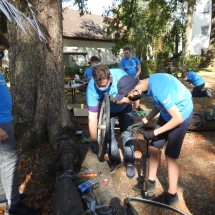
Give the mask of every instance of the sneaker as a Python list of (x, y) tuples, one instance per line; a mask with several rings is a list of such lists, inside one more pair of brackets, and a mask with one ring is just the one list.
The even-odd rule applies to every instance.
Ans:
[[(5, 197), (4, 199), (0, 199), (0, 207), (7, 203), (7, 199)], [(25, 199), (27, 196), (27, 194), (23, 193), (21, 194), (20, 195), (20, 199), (21, 201)]]
[(97, 141), (92, 141), (94, 142), (91, 142), (90, 146), (93, 153), (98, 154), (99, 152), (99, 146)]
[(21, 202), (20, 203), (16, 205), (16, 207), (12, 209), (7, 209), (6, 207), (5, 215), (39, 215), (40, 213), (40, 211), (35, 209), (33, 209), (27, 206)]
[(122, 164), (121, 162), (112, 162), (109, 164), (110, 172), (113, 173), (114, 173), (116, 169), (120, 167)]
[[(139, 180), (137, 184), (133, 186), (133, 189), (136, 191), (142, 191), (143, 187), (143, 181), (141, 181)], [(156, 187), (156, 180), (155, 183), (152, 183), (149, 181), (147, 181), (147, 190), (154, 190)]]
[(179, 201), (177, 192), (174, 196), (170, 194), (167, 192), (162, 193), (164, 194), (159, 195), (159, 196), (152, 199), (154, 201), (169, 205), (172, 204), (177, 204)]
[(207, 97), (211, 98), (212, 97), (211, 90), (212, 89), (207, 89), (206, 92)]
[(132, 164), (128, 164), (126, 167), (126, 174), (129, 179), (132, 179), (135, 175), (135, 170), (133, 165)]

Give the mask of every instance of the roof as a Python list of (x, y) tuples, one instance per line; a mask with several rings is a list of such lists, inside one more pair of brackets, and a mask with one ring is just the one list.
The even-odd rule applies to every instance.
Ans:
[(63, 14), (63, 36), (66, 37), (70, 37), (74, 39), (80, 39), (101, 40), (106, 40), (110, 41), (105, 35), (103, 31), (103, 25), (104, 25), (102, 16), (91, 14), (86, 14), (82, 16), (80, 16), (79, 11), (68, 8), (65, 8)]

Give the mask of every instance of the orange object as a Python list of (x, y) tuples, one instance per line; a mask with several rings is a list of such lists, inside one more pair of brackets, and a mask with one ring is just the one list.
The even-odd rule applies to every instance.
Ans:
[(78, 174), (77, 177), (82, 178), (93, 178), (98, 176), (98, 174), (96, 173), (85, 173), (81, 174)]

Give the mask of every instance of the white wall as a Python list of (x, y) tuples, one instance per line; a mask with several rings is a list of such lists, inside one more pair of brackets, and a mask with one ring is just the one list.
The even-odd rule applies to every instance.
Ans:
[[(203, 49), (207, 50), (207, 49), (209, 45), (210, 36), (211, 24), (211, 0), (197, 0), (196, 10), (194, 11), (193, 18), (193, 27), (192, 38), (190, 54), (193, 55), (200, 55), (201, 53), (201, 49)], [(205, 27), (203, 26), (209, 26), (209, 31), (208, 35), (204, 36), (201, 35), (201, 27)], [(209, 2), (209, 13), (203, 13), (204, 9), (204, 8)]]
[[(97, 50), (100, 50), (101, 58), (101, 63), (108, 64), (110, 64), (119, 63), (120, 59), (120, 56), (117, 56), (117, 58), (112, 54), (111, 49), (113, 45), (114, 44), (110, 42), (90, 41), (78, 40), (64, 39), (63, 42), (64, 46), (64, 50), (67, 50), (75, 48), (79, 52), (87, 52), (86, 60), (85, 61), (85, 57), (80, 55), (78, 56), (78, 60), (76, 63), (79, 65), (86, 65), (90, 60), (91, 56), (94, 56), (92, 55), (99, 57), (99, 51)], [(72, 65), (76, 62), (72, 61), (72, 56), (68, 56), (69, 65), (71, 66)], [(64, 59), (65, 62), (68, 59)]]

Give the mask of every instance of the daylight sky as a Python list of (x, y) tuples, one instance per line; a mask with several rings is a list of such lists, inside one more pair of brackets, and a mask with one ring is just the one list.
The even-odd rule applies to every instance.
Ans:
[[(107, 6), (111, 6), (112, 4), (112, 0), (88, 0), (87, 6), (88, 4), (88, 10), (93, 14), (102, 15), (103, 11), (109, 7)], [(73, 9), (78, 10), (78, 7), (76, 6), (71, 6), (74, 4), (70, 2), (66, 3), (63, 3), (63, 7), (69, 7)]]

